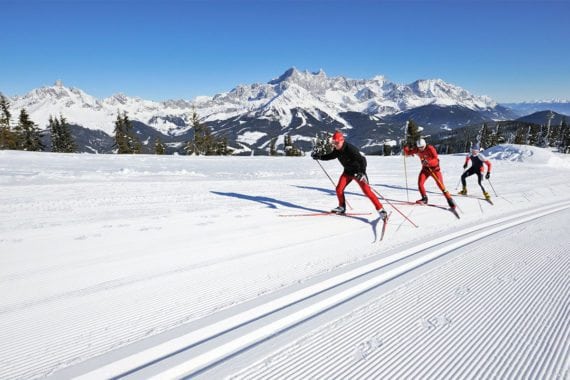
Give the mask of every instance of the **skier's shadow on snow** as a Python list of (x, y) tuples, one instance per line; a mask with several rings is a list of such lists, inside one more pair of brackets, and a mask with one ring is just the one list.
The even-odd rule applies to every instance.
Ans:
[[(371, 221), (367, 219), (362, 217), (352, 216), (348, 215), (348, 217), (359, 220), (371, 225), (372, 230), (374, 237), (374, 243), (377, 239), (377, 228), (380, 218), (377, 218)], [(314, 190), (323, 192), (330, 195), (336, 196), (336, 191), (326, 188), (322, 188), (309, 186), (291, 185), (293, 186), (302, 189)], [(345, 195), (357, 196), (361, 197), (365, 197), (365, 195), (360, 193), (346, 192), (345, 190)]]
[(411, 188), (403, 186), (392, 185), (382, 184), (372, 184), (370, 185), (376, 187), (381, 187), (386, 188), (400, 190), (417, 191), (417, 188)]
[[(389, 185), (383, 184), (376, 184), (372, 185), (371, 183), (372, 186), (376, 187), (381, 187), (386, 188), (399, 190), (418, 191), (418, 188), (407, 188), (404, 186)], [(427, 190), (426, 188), (426, 193), (435, 194), (441, 194), (441, 192)]]
[[(326, 193), (326, 194), (336, 196), (336, 190), (334, 189), (322, 188), (309, 186), (291, 185), (293, 186), (302, 189), (314, 190)], [(345, 195), (357, 196), (364, 197), (364, 195), (360, 193), (349, 192), (345, 191)]]
[[(232, 192), (225, 192), (211, 191), (211, 193), (218, 195), (231, 197), (239, 199), (261, 203), (269, 208), (276, 209), (278, 205), (284, 207), (307, 211), (308, 212), (315, 212), (320, 213), (324, 210), (311, 208), (280, 200), (273, 198), (261, 196), (254, 196)], [(352, 215), (347, 215), (346, 217), (360, 221), (365, 223), (371, 225), (374, 236), (374, 242), (377, 238), (377, 226), (380, 219), (376, 218), (375, 220), (371, 221), (366, 218)]]
[(269, 208), (276, 209), (278, 205), (284, 207), (307, 211), (310, 212), (322, 212), (322, 210), (301, 206), (293, 203), (280, 200), (273, 198), (261, 196), (254, 196), (232, 192), (224, 192), (210, 191), (214, 194), (218, 195), (231, 197), (255, 202), (263, 204)]

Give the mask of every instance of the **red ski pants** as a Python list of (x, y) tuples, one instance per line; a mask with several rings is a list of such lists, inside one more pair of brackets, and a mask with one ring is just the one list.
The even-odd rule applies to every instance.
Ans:
[(382, 204), (380, 202), (373, 192), (366, 180), (359, 181), (354, 177), (345, 173), (343, 173), (340, 177), (336, 187), (336, 192), (338, 200), (340, 206), (345, 207), (346, 202), (345, 199), (344, 191), (346, 187), (353, 179), (357, 182), (360, 187), (362, 191), (371, 201), (374, 205), (377, 211), (383, 208)]
[(448, 199), (452, 196), (446, 190), (444, 186), (443, 178), (440, 169), (431, 169), (431, 172), (429, 168), (424, 167), (420, 172), (418, 178), (418, 187), (420, 192), (422, 196), (426, 196), (426, 191), (424, 186), (425, 180), (433, 175), (431, 173), (437, 178), (435, 181), (437, 185)]

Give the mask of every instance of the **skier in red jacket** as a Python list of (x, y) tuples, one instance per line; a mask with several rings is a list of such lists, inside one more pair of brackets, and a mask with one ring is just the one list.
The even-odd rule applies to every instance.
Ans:
[(431, 145), (426, 145), (425, 139), (419, 139), (416, 143), (417, 147), (409, 149), (406, 145), (404, 148), (404, 155), (418, 155), (422, 164), (422, 169), (419, 174), (418, 179), (418, 187), (422, 198), (415, 203), (426, 204), (428, 203), (428, 199), (424, 185), (425, 182), (428, 177), (433, 176), (438, 186), (445, 196), (450, 207), (455, 208), (456, 206), (449, 192), (445, 188), (442, 175), (440, 170), (438, 154), (435, 148)]
[(471, 162), (471, 167), (464, 172), (461, 177), (462, 189), (459, 193), (461, 195), (467, 195), (466, 178), (476, 173), (478, 177), (478, 183), (482, 190), (483, 194), (486, 199), (490, 199), (490, 195), (486, 191), (482, 184), (482, 181), (484, 169), (484, 165), (488, 166), (487, 167), (487, 173), (485, 176), (486, 180), (490, 178), (491, 170), (491, 164), (489, 160), (484, 157), (481, 153), (478, 145), (474, 145), (471, 149), (471, 153), (468, 157), (467, 155), (463, 168), (466, 169), (470, 160)]
[(386, 219), (387, 213), (378, 199), (373, 193), (369, 185), (366, 170), (367, 163), (366, 159), (360, 152), (357, 147), (345, 141), (343, 134), (339, 131), (335, 131), (332, 137), (333, 151), (327, 154), (322, 155), (317, 152), (311, 154), (312, 158), (318, 160), (331, 160), (337, 158), (343, 166), (344, 170), (336, 186), (336, 192), (339, 206), (330, 211), (334, 213), (343, 214), (346, 212), (346, 203), (344, 191), (346, 187), (352, 180), (356, 181), (365, 195), (372, 201), (382, 220)]

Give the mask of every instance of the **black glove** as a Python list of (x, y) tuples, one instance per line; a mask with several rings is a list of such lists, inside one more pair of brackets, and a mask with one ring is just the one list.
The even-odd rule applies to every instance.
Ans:
[(360, 173), (356, 173), (354, 176), (355, 179), (362, 182), (366, 182), (367, 184), (367, 178), (365, 173), (359, 172)]
[(484, 177), (488, 180), (490, 177), (490, 172), (487, 172), (486, 176)]
[(466, 162), (463, 166), (463, 169), (466, 169), (468, 165)]
[(321, 157), (321, 156), (318, 152), (314, 151), (311, 153), (311, 157), (316, 160), (320, 159)]

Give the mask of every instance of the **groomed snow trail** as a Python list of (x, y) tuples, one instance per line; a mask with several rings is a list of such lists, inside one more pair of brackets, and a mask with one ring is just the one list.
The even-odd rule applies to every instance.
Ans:
[[(174, 338), (140, 350), (82, 373), (72, 373), (86, 379), (118, 377), (141, 378), (176, 378), (201, 375), (205, 378), (216, 377), (228, 369), (217, 370), (216, 366), (227, 358), (237, 356), (262, 342), (264, 344), (282, 332), (311, 320), (316, 315), (329, 313), (334, 320), (335, 308), (349, 300), (360, 298), (366, 300), (370, 298), (369, 290), (385, 296), (378, 287), (408, 273), (422, 273), (431, 262), (439, 258), (445, 259), (440, 271), (452, 266), (459, 267), (458, 273), (449, 277), (467, 284), (485, 286), (485, 291), (498, 296), (497, 290), (492, 286), (475, 282), (473, 278), (462, 280), (465, 275), (461, 272), (472, 263), (463, 263), (465, 252), (473, 252), (473, 244), (486, 244), (490, 248), (491, 235), (500, 234), (499, 240), (502, 245), (509, 230), (518, 233), (525, 230), (521, 226), (540, 232), (544, 229), (532, 228), (533, 224), (539, 225), (553, 213), (570, 213), (570, 202), (561, 205), (538, 208), (485, 223), (418, 245), (298, 290), (235, 314), (211, 324), (178, 335)], [(330, 368), (327, 359), (315, 356), (321, 349), (328, 353), (336, 350), (335, 345), (342, 342), (335, 341), (333, 346), (315, 349), (307, 353), (306, 359), (317, 367), (303, 369), (300, 364), (298, 373), (283, 373), (282, 376), (304, 377), (309, 376), (335, 377), (336, 372), (347, 372), (343, 376), (353, 377), (349, 369), (336, 368), (333, 372), (321, 373), (323, 368)], [(448, 311), (421, 319), (422, 326), (428, 330), (442, 327), (451, 323), (451, 315), (448, 309), (454, 310), (461, 308), (446, 298), (442, 300), (436, 298), (431, 300), (430, 307), (439, 307)], [(373, 345), (375, 350), (381, 346), (378, 336), (374, 336), (356, 349), (355, 355), (364, 359)], [(417, 302), (413, 300), (409, 306), (391, 309), (391, 318), (398, 320), (402, 310), (407, 309), (405, 323), (409, 323), (408, 314), (415, 315)], [(354, 335), (361, 335), (362, 325), (358, 323), (351, 327), (345, 341), (355, 340)], [(555, 259), (562, 259), (560, 269), (568, 265), (568, 256), (562, 258), (557, 246), (553, 248)], [(456, 289), (454, 294), (464, 296), (472, 289), (465, 285)], [(492, 305), (506, 297), (502, 296), (498, 298), (486, 298), (482, 301)], [(291, 363), (284, 364), (290, 372), (298, 359), (293, 354)], [(534, 258), (532, 254), (522, 258), (529, 266)], [(494, 261), (480, 257), (487, 266), (496, 265)], [(436, 289), (446, 289), (436, 282), (428, 286)], [(394, 377), (400, 376), (406, 369), (395, 369)], [(559, 241), (559, 247), (569, 246), (569, 240)], [(547, 287), (542, 290), (547, 293), (560, 289)], [(501, 260), (512, 260), (511, 255), (501, 255)], [(406, 337), (401, 328), (396, 326), (394, 330)], [(471, 314), (470, 308), (464, 307), (462, 313)], [(480, 345), (494, 346), (484, 339)], [(379, 323), (393, 324), (389, 318)], [(544, 277), (544, 273), (534, 273), (537, 278)], [(442, 347), (431, 347), (432, 350), (442, 351)], [(433, 352), (420, 354), (432, 357)], [(397, 360), (400, 364), (404, 358), (397, 356)], [(510, 253), (516, 252), (511, 243)], [(448, 346), (451, 342), (443, 342), (442, 346)], [(232, 363), (223, 366), (233, 368)], [(557, 346), (552, 351), (561, 351)], [(555, 229), (554, 236), (561, 231)], [(411, 376), (422, 375), (412, 372)], [(524, 299), (526, 294), (518, 294)], [(269, 373), (261, 373), (262, 378)], [(561, 316), (554, 313), (555, 319)], [(517, 314), (509, 309), (511, 315)]]
[[(491, 238), (483, 238), (474, 243), (457, 249), (451, 259), (387, 294), (383, 294), (360, 308), (322, 327), (278, 350), (257, 363), (231, 377), (237, 379), (276, 378), (403, 378), (472, 379), (479, 378), (522, 379), (565, 379), (569, 377), (570, 353), (570, 235), (566, 234), (570, 210), (561, 211), (508, 229)], [(520, 250), (521, 246), (533, 247), (527, 250)]]

